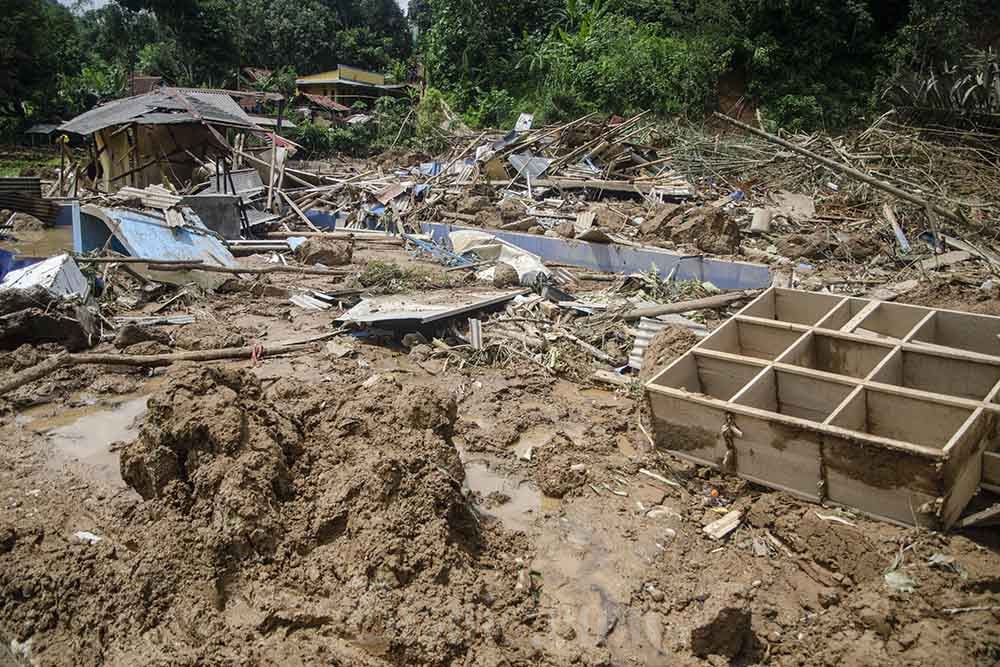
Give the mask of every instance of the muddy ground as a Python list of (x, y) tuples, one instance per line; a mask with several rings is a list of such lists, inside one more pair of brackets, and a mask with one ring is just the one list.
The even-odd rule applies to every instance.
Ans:
[[(179, 365), (155, 372), (94, 367), (65, 369), (6, 397), (0, 428), (0, 664), (67, 665), (323, 664), (338, 665), (991, 665), (1000, 663), (1000, 540), (995, 529), (943, 535), (871, 521), (836, 508), (814, 505), (653, 452), (640, 425), (643, 407), (636, 393), (554, 377), (525, 361), (498, 368), (457, 364), (382, 342), (340, 337), (336, 348), (252, 361)], [(295, 340), (331, 332), (333, 315), (294, 307), (275, 288), (292, 283), (332, 289), (326, 278), (271, 280), (269, 286), (198, 298), (178, 310), (196, 315), (196, 324), (161, 328), (167, 339), (134, 344), (170, 347)], [(745, 510), (747, 519), (728, 539), (712, 541), (701, 528), (733, 509)], [(50, 349), (27, 347), (0, 356), (0, 378), (43, 359)], [(693, 341), (674, 336), (652, 352), (663, 365)], [(948, 288), (948, 307), (984, 308), (959, 288)], [(353, 261), (361, 264), (382, 255), (359, 251)], [(930, 289), (915, 295), (926, 304), (936, 293)], [(427, 276), (446, 279), (430, 264)]]

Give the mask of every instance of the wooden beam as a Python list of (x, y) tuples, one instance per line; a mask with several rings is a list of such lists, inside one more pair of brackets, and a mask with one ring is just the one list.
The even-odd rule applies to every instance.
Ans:
[(653, 318), (663, 315), (680, 313), (697, 310), (724, 308), (738, 302), (750, 299), (756, 296), (760, 292), (754, 291), (721, 294), (704, 298), (636, 309), (626, 312), (622, 317), (627, 321), (639, 320), (644, 317)]

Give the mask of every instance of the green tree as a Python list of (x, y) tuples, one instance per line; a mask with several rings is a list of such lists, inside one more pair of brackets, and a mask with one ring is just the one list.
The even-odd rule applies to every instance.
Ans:
[(4, 0), (0, 5), (3, 17), (0, 23), (0, 115), (22, 118), (34, 115), (44, 115), (57, 110), (58, 77), (62, 74), (73, 72), (79, 65), (80, 47), (74, 18), (66, 8), (48, 0)]

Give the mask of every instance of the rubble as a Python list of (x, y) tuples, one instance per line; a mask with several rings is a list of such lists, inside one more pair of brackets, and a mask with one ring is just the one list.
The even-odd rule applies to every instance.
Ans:
[[(72, 181), (79, 200), (72, 255), (58, 253), (9, 279), (55, 267), (84, 279), (1, 292), (0, 386), (6, 514), (0, 540), (0, 635), (58, 664), (57, 653), (95, 662), (337, 661), (352, 664), (657, 664), (664, 661), (823, 662), (972, 662), (994, 620), (989, 582), (997, 556), (974, 541), (996, 520), (1000, 470), (988, 419), (996, 410), (996, 331), (953, 310), (998, 314), (994, 273), (1000, 262), (988, 225), (995, 174), (984, 169), (961, 181), (973, 159), (885, 116), (855, 137), (728, 135), (656, 122), (641, 113), (627, 120), (586, 117), (560, 125), (451, 135), (441, 156), (399, 150), (372, 160), (297, 161), (297, 146), (251, 120), (196, 146), (172, 174), (164, 160), (133, 178)], [(63, 461), (38, 444), (65, 427), (48, 420), (129, 404), (140, 401), (121, 444), (99, 443), (117, 478), (88, 478), (89, 439)], [(202, 138), (220, 118), (183, 119), (186, 110), (156, 106), (138, 117), (192, 121)], [(31, 182), (31, 197), (10, 197), (19, 207), (56, 212)], [(912, 520), (966, 531), (963, 536), (898, 528)], [(920, 403), (907, 420), (884, 408), (904, 397)], [(798, 293), (808, 288), (822, 306), (789, 305)], [(10, 260), (33, 262), (14, 238)], [(665, 410), (660, 389), (678, 400)], [(929, 627), (925, 609), (943, 610)], [(117, 142), (110, 124), (100, 141)]]

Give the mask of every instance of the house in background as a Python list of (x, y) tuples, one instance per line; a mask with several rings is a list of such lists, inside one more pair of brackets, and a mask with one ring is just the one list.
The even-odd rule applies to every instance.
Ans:
[(329, 98), (339, 105), (349, 107), (359, 100), (363, 102), (370, 107), (376, 99), (386, 96), (402, 97), (406, 94), (407, 84), (386, 84), (384, 75), (340, 64), (336, 69), (303, 77), (296, 80), (297, 93), (306, 95)]
[(306, 93), (300, 93), (293, 99), (292, 108), (299, 118), (310, 121), (315, 124), (333, 124), (342, 121), (353, 113), (350, 107), (337, 102), (331, 97)]

